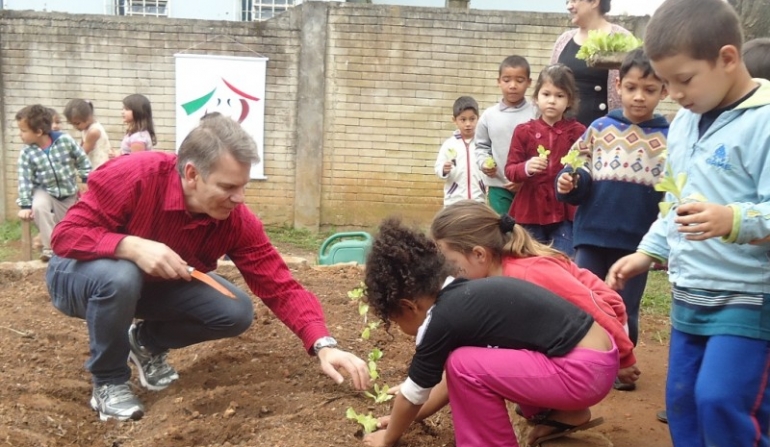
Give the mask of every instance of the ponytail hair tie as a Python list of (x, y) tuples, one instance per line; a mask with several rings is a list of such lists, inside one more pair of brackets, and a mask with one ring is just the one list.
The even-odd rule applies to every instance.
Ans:
[(501, 231), (505, 234), (513, 231), (514, 227), (516, 223), (514, 218), (507, 214), (505, 214), (500, 217), (499, 227)]

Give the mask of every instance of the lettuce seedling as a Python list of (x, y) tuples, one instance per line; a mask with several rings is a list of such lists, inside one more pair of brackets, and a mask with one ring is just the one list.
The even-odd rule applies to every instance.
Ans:
[(447, 156), (453, 164), (454, 165), (456, 166), (457, 151), (453, 148), (449, 148), (447, 151)]
[(573, 184), (573, 188), (577, 188), (578, 184), (578, 169), (584, 166), (585, 162), (578, 150), (571, 150), (560, 159), (560, 162), (566, 167), (571, 167), (571, 172)]
[(368, 434), (374, 432), (377, 428), (377, 418), (373, 417), (371, 411), (368, 415), (360, 414), (356, 413), (352, 407), (349, 407), (346, 411), (346, 416), (347, 418), (355, 421), (362, 426), (363, 432), (364, 434)]
[(368, 397), (374, 400), (375, 403), (383, 403), (388, 401), (392, 399), (393, 395), (388, 393), (389, 389), (388, 385), (385, 384), (380, 388), (378, 384), (374, 384), (374, 393), (371, 393), (365, 390), (364, 394)]
[(492, 169), (497, 167), (497, 165), (493, 157), (489, 156), (488, 156), (483, 163), (483, 167), (488, 169)]
[(681, 203), (700, 202), (706, 202), (707, 198), (701, 194), (695, 193), (683, 198), (682, 194), (687, 181), (687, 174), (683, 172), (678, 173), (675, 178), (670, 165), (667, 165), (666, 174), (657, 185), (654, 187), (656, 191), (667, 193), (671, 193), (674, 197), (675, 201), (663, 201), (659, 202), (659, 209), (662, 216), (666, 217), (669, 212)]
[(366, 325), (362, 331), (361, 336), (362, 339), (367, 340), (369, 339), (371, 335), (371, 331), (377, 329), (381, 323), (378, 321), (374, 322), (370, 322)]
[(378, 348), (374, 348), (368, 355), (368, 360), (367, 364), (369, 371), (369, 373), (371, 380), (375, 380), (379, 378), (379, 374), (377, 370), (377, 362), (381, 359), (383, 355), (382, 351)]
[(538, 157), (543, 159), (547, 159), (551, 152), (551, 151), (546, 149), (543, 145), (539, 145), (537, 148)]

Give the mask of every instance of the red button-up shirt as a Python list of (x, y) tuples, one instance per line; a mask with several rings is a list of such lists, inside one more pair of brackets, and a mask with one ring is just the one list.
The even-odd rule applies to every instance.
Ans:
[(216, 269), (218, 260), (224, 253), (230, 257), (243, 276), (250, 289), (303, 341), (305, 349), (311, 352), (312, 344), (318, 339), (328, 334), (320, 304), (316, 297), (293, 279), (289, 270), (265, 233), (261, 221), (243, 204), (237, 206), (226, 220), (217, 220), (205, 215), (192, 215), (186, 210), (181, 180), (176, 168), (176, 155), (159, 152), (142, 152), (115, 159), (96, 170), (89, 177), (88, 190), (77, 204), (70, 208), (64, 219), (56, 227), (52, 236), (52, 248), (58, 256), (86, 261), (102, 258), (114, 258), (117, 246), (124, 237), (131, 235), (166, 244), (190, 265), (205, 273)]

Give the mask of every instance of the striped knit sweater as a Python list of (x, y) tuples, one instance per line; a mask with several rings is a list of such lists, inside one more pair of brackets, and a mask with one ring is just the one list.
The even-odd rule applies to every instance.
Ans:
[[(557, 194), (557, 199), (579, 206), (574, 223), (574, 243), (576, 248), (583, 245), (635, 251), (642, 238), (656, 218), (662, 194), (654, 190), (654, 185), (661, 179), (665, 164), (668, 123), (664, 117), (656, 115), (653, 119), (635, 125), (624, 117), (621, 110), (614, 110), (608, 116), (595, 120), (571, 149), (581, 151), (586, 159), (585, 169), (579, 172), (580, 180), (577, 188), (566, 194)], [(572, 169), (567, 167), (561, 172), (567, 172)]]

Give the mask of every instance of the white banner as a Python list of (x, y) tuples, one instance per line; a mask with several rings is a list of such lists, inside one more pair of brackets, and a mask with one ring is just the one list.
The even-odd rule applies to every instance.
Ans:
[(252, 166), (251, 179), (265, 179), (264, 172), (264, 111), (267, 57), (237, 57), (188, 54), (175, 54), (176, 84), (176, 150), (192, 129), (198, 125), (201, 117), (207, 113), (216, 111), (237, 120), (254, 139), (258, 147), (260, 162)]

